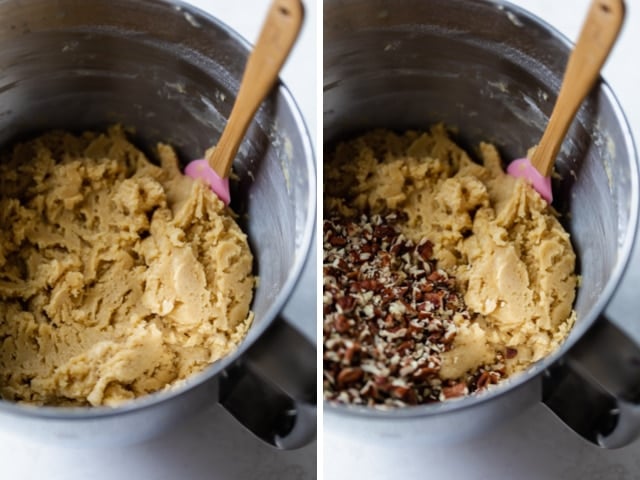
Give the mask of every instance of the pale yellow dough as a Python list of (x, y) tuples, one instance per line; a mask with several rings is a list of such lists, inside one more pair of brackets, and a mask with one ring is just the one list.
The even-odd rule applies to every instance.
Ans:
[(155, 166), (127, 140), (122, 129), (114, 126), (107, 134), (86, 133), (78, 137), (56, 131), (15, 147), (11, 155), (0, 164), (0, 394), (4, 399), (50, 405), (112, 405), (169, 387), (231, 352), (244, 336), (253, 318), (249, 308), (253, 292), (252, 257), (246, 238), (223, 203), (201, 183), (181, 175), (174, 151), (164, 144), (157, 147), (162, 166)]
[(520, 371), (554, 351), (567, 335), (574, 322), (575, 314), (572, 309), (577, 283), (575, 272), (575, 256), (568, 235), (559, 222), (555, 213), (535, 191), (521, 180), (512, 178), (503, 172), (498, 152), (491, 144), (482, 143), (479, 150), (483, 165), (473, 162), (465, 151), (451, 141), (444, 127), (438, 124), (428, 133), (411, 132), (401, 135), (382, 130), (371, 132), (351, 142), (341, 144), (325, 170), (326, 211), (336, 211), (349, 216), (368, 209), (375, 213), (385, 209), (398, 209), (408, 214), (408, 221), (402, 224), (403, 233), (416, 242), (427, 237), (434, 245), (434, 255), (443, 269), (456, 276), (470, 312), (476, 314), (471, 321), (457, 317), (458, 329), (452, 349), (444, 353), (440, 377), (455, 379), (479, 366), (492, 363), (499, 351), (504, 352), (508, 346), (517, 350), (517, 355), (506, 362), (510, 374)]

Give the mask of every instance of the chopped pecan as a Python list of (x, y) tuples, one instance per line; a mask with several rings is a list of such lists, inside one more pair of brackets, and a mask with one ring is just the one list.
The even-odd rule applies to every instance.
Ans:
[(514, 348), (508, 347), (507, 347), (505, 351), (505, 358), (510, 359), (512, 359), (516, 357), (518, 353), (518, 350)]
[(337, 385), (342, 386), (349, 385), (355, 383), (363, 377), (363, 370), (358, 367), (348, 367), (341, 370), (337, 377)]
[(356, 357), (360, 350), (360, 347), (358, 343), (355, 343), (354, 345), (348, 348), (347, 349), (344, 354), (344, 362), (347, 364), (352, 364), (356, 358)]
[(337, 314), (335, 318), (334, 324), (335, 330), (339, 333), (346, 333), (349, 329), (350, 327), (348, 318), (343, 314)]
[(345, 296), (338, 298), (336, 301), (337, 304), (344, 313), (350, 313), (354, 308), (356, 303), (356, 299), (349, 295), (345, 295)]
[(439, 372), (439, 367), (433, 367), (423, 366), (417, 370), (413, 373), (413, 377), (418, 378), (425, 380), (429, 377)]
[(346, 245), (347, 241), (344, 237), (334, 235), (330, 237), (329, 242), (332, 246), (342, 246)]
[(476, 381), (476, 387), (479, 391), (480, 390), (486, 387), (490, 382), (490, 375), (488, 371), (484, 371), (478, 378)]
[(466, 383), (461, 382), (453, 385), (442, 388), (442, 393), (444, 397), (448, 399), (463, 396), (468, 392)]
[(433, 245), (431, 242), (427, 240), (420, 244), (417, 248), (419, 254), (421, 258), (425, 261), (427, 261), (432, 258), (433, 254)]
[(440, 272), (439, 271), (435, 271), (428, 275), (427, 279), (430, 281), (435, 283), (442, 282), (446, 281), (446, 277)]

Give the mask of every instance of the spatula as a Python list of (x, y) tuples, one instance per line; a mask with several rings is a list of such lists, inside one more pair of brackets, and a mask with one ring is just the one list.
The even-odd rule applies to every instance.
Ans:
[(575, 47), (569, 58), (562, 85), (548, 124), (540, 141), (530, 159), (524, 158), (515, 160), (508, 166), (507, 171), (510, 175), (526, 179), (533, 187), (549, 203), (553, 202), (550, 174), (564, 138), (580, 106), (594, 85), (605, 62), (618, 36), (624, 19), (625, 9), (623, 0), (594, 0), (591, 5)]
[(239, 91), (226, 126), (215, 148), (210, 149), (205, 159), (194, 160), (185, 167), (185, 174), (190, 177), (203, 179), (226, 205), (230, 203), (229, 176), (233, 162), (249, 126), (256, 112), (277, 81), (279, 73), (289, 54), (301, 28), (303, 17), (303, 7), (300, 0), (274, 0), (270, 7), (257, 42), (248, 60)]

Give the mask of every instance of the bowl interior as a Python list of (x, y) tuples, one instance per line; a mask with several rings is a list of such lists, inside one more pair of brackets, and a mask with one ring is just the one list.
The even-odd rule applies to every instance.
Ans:
[[(78, 132), (88, 129), (102, 129), (116, 122), (135, 129), (134, 142), (152, 157), (157, 143), (163, 141), (175, 147), (183, 163), (203, 156), (205, 150), (216, 143), (230, 113), (249, 52), (249, 46), (229, 28), (186, 4), (166, 1), (95, 0), (88, 2), (73, 0), (30, 0), (0, 2), (0, 145), (6, 146), (17, 140), (54, 128), (62, 128)], [(240, 179), (232, 185), (232, 206), (249, 238), (255, 258), (255, 270), (261, 279), (252, 306), (256, 320), (247, 339), (252, 341), (265, 329), (283, 305), (304, 262), (312, 230), (315, 184), (310, 143), (296, 106), (285, 88), (280, 86), (261, 107), (241, 147), (234, 169)]]

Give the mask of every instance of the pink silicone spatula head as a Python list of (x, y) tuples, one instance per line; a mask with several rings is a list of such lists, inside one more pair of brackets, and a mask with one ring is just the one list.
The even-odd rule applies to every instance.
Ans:
[(542, 174), (532, 163), (528, 158), (523, 158), (512, 161), (507, 168), (507, 173), (512, 176), (524, 178), (548, 203), (552, 203), (552, 191), (551, 178)]
[(205, 181), (226, 205), (230, 203), (229, 176), (232, 164), (245, 134), (258, 108), (276, 83), (280, 71), (299, 33), (303, 18), (303, 7), (300, 0), (274, 0), (269, 9), (267, 16), (256, 44), (248, 60), (239, 91), (227, 124), (216, 147), (210, 150), (205, 159), (194, 160), (185, 167), (185, 174), (193, 178), (199, 178)]
[(214, 168), (210, 164), (208, 159), (198, 159), (190, 162), (185, 168), (184, 174), (195, 179), (198, 178), (204, 180), (210, 187), (213, 192), (227, 205), (230, 203), (230, 189), (228, 173), (218, 174)]
[(569, 58), (561, 88), (549, 122), (539, 143), (530, 159), (524, 158), (515, 160), (508, 166), (507, 171), (511, 176), (525, 178), (548, 203), (552, 203), (551, 174), (554, 163), (564, 138), (580, 106), (595, 83), (604, 64), (618, 36), (624, 19), (625, 9), (623, 0), (594, 0), (591, 5), (575, 47)]

